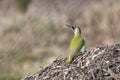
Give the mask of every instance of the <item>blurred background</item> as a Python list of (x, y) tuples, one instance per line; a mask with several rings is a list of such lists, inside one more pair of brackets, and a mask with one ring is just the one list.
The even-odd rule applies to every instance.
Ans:
[(60, 56), (66, 56), (68, 52), (70, 42), (73, 36), (73, 34), (71, 30), (64, 25), (68, 24), (75, 24), (80, 25), (82, 30), (82, 34), (86, 40), (86, 42), (87, 50), (92, 48), (98, 45), (105, 44), (111, 44), (120, 42), (120, 0), (0, 0), (0, 80), (17, 80), (26, 75), (34, 73), (40, 70), (51, 63), (57, 58)]

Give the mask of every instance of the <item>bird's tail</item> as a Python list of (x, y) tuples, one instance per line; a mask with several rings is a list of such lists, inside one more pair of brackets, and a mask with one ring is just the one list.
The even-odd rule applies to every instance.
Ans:
[(72, 60), (72, 58), (73, 57), (69, 56), (66, 61), (69, 65), (70, 64)]
[(85, 45), (81, 48), (80, 52), (84, 53), (85, 51), (86, 46)]

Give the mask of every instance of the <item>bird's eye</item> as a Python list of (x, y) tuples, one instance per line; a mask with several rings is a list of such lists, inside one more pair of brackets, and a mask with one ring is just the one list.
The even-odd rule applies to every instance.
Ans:
[(73, 31), (75, 28), (73, 25), (72, 27)]

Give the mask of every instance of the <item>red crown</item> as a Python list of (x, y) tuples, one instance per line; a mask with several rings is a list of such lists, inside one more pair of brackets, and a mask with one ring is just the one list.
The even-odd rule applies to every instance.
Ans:
[(81, 31), (80, 26), (77, 26), (80, 32), (81, 34)]

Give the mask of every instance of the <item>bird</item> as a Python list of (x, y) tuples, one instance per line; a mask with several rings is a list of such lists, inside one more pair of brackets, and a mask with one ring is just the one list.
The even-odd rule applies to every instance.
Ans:
[(81, 34), (81, 31), (80, 26), (72, 25), (67, 25), (69, 24), (65, 25), (70, 28), (74, 33), (74, 36), (72, 40), (71, 41), (69, 49), (69, 55), (66, 61), (69, 65), (72, 61), (75, 55), (76, 55), (80, 52), (84, 53), (85, 49), (85, 41)]

